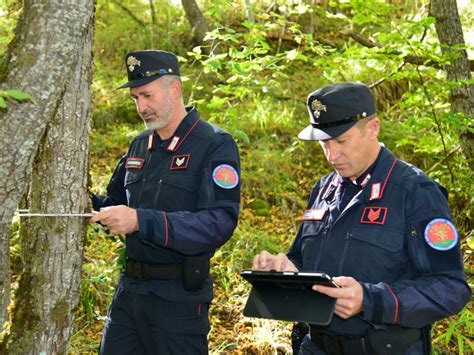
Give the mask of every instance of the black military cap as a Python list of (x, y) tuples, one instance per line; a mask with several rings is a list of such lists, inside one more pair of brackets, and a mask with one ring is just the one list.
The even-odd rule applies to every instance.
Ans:
[(307, 103), (311, 124), (299, 133), (298, 137), (303, 140), (322, 140), (334, 138), (342, 134), (354, 125), (361, 119), (372, 116), (376, 113), (376, 108), (375, 99), (368, 87), (359, 83), (349, 82), (345, 82), (326, 86), (318, 89), (308, 96)]
[(120, 86), (119, 88), (135, 87), (143, 85), (155, 80), (164, 75), (180, 75), (179, 70), (178, 61), (176, 55), (170, 52), (155, 50), (146, 50), (129, 53), (125, 56), (125, 63), (128, 75), (128, 82)]

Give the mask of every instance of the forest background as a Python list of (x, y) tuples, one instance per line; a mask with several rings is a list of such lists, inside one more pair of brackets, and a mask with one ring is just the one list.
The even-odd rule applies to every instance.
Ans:
[[(127, 52), (151, 48), (171, 51), (179, 54), (187, 102), (196, 106), (204, 118), (228, 130), (238, 142), (242, 164), (242, 207), (239, 225), (232, 239), (217, 251), (212, 260), (212, 273), (215, 283), (215, 296), (211, 308), (212, 329), (209, 337), (211, 353), (290, 353), (290, 323), (244, 318), (241, 312), (250, 288), (238, 275), (241, 270), (250, 267), (253, 256), (262, 249), (275, 253), (287, 250), (296, 233), (310, 187), (321, 176), (330, 171), (318, 144), (299, 141), (296, 134), (309, 123), (305, 101), (309, 92), (323, 85), (341, 81), (360, 81), (370, 86), (377, 97), (377, 104), (382, 123), (381, 141), (400, 158), (418, 166), (450, 191), (450, 206), (462, 240), (461, 246), (469, 281), (473, 285), (473, 210), (474, 194), (472, 162), (465, 159), (459, 141), (460, 132), (472, 132), (472, 118), (450, 112), (449, 93), (456, 84), (447, 79), (444, 68), (453, 58), (442, 54), (432, 18), (428, 15), (429, 2), (420, 0), (362, 1), (357, 0), (265, 1), (225, 1), (205, 0), (197, 2), (199, 9), (190, 7), (195, 2), (159, 1), (97, 0), (95, 10), (95, 32), (93, 46), (93, 126), (90, 138), (90, 191), (103, 194), (116, 163), (126, 150), (129, 142), (144, 126), (127, 91), (115, 89), (126, 80), (123, 58)], [(84, 242), (84, 260), (80, 284), (80, 300), (76, 311), (69, 353), (96, 353), (105, 316), (123, 261), (123, 238), (111, 236), (99, 225), (89, 225)], [(432, 331), (435, 353), (469, 353), (472, 349), (473, 319), (472, 301), (460, 314), (436, 323)], [(0, 5), (0, 56), (6, 52), (22, 9), (22, 1), (1, 0)], [(473, 59), (474, 11), (473, 1), (457, 1), (469, 58)], [(14, 291), (23, 267), (20, 222), (15, 218), (10, 250)]]

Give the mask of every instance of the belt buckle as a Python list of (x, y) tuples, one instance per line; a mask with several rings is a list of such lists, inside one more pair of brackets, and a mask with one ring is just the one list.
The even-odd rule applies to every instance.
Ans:
[(127, 270), (129, 267), (129, 276), (130, 276), (137, 279), (142, 280), (142, 275), (143, 277), (142, 270), (142, 264), (137, 262), (131, 261), (127, 263)]

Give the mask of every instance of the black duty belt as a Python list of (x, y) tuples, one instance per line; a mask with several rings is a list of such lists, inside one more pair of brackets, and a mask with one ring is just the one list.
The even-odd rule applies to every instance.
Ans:
[(183, 279), (183, 264), (162, 264), (160, 265), (143, 263), (127, 259), (125, 265), (125, 274), (126, 276), (142, 280), (164, 280)]
[(395, 326), (389, 326), (387, 330), (381, 330), (369, 329), (366, 336), (360, 337), (344, 337), (320, 333), (315, 328), (310, 328), (310, 334), (312, 342), (316, 344), (320, 349), (331, 355), (359, 355), (388, 354), (402, 354), (413, 344), (421, 338), (421, 330), (413, 328), (406, 328)]

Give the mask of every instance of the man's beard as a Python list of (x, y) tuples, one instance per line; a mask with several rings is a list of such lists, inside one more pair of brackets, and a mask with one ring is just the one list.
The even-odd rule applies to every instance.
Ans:
[(167, 126), (171, 119), (171, 106), (165, 106), (159, 112), (155, 114), (155, 118), (147, 121), (144, 118), (144, 122), (145, 124), (147, 129), (153, 129), (153, 130), (157, 129), (159, 130)]
[(147, 129), (153, 129), (151, 130), (160, 129), (164, 127), (165, 127), (169, 120), (166, 120), (162, 118), (157, 118), (157, 119), (146, 121), (144, 120), (145, 125)]

